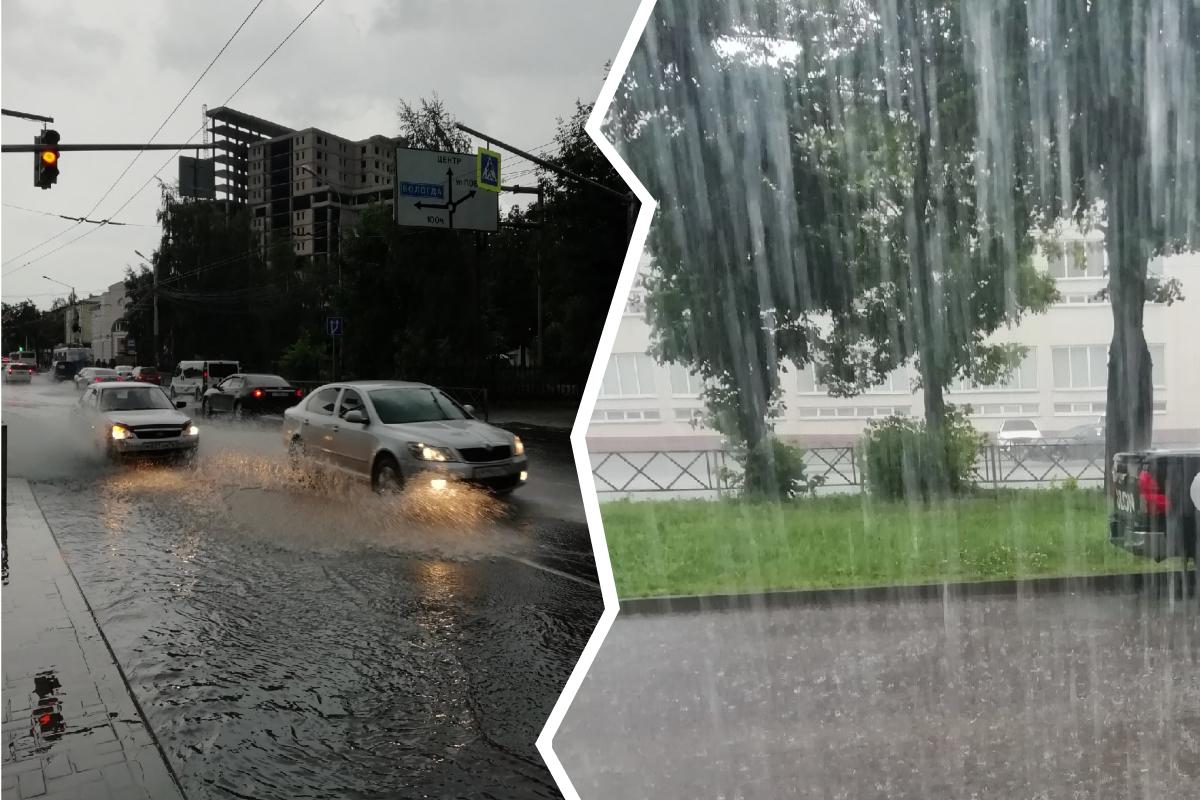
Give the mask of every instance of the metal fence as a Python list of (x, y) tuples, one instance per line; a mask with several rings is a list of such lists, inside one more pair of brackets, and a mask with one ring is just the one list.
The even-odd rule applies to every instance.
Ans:
[[(591, 467), (598, 494), (609, 499), (620, 497), (721, 497), (734, 492), (741, 469), (734, 452), (720, 449), (591, 453)], [(1102, 444), (1062, 440), (1032, 445), (1014, 446), (990, 444), (983, 447), (972, 469), (972, 477), (977, 485), (995, 488), (1036, 487), (1071, 481), (1086, 485), (1104, 482), (1104, 449)], [(807, 478), (816, 479), (819, 494), (862, 492), (864, 483), (860, 448), (856, 446), (806, 448), (803, 452)]]

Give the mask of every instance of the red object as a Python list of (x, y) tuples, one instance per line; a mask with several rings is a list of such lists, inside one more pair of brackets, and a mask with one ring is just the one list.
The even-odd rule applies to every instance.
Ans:
[(38, 719), (39, 724), (43, 727), (46, 727), (50, 725), (52, 721), (52, 714), (42, 714)]
[(301, 389), (297, 389), (295, 393), (296, 397), (302, 397), (303, 395), (303, 390)]
[(263, 391), (257, 388), (252, 391), (252, 396), (256, 398), (261, 398), (263, 395)]
[(206, 379), (209, 377), (209, 374), (207, 370), (206, 370), (204, 371), (203, 372), (203, 378)]
[(1155, 478), (1150, 472), (1144, 470), (1139, 474), (1138, 481), (1139, 491), (1151, 515), (1164, 514), (1169, 508), (1169, 502)]

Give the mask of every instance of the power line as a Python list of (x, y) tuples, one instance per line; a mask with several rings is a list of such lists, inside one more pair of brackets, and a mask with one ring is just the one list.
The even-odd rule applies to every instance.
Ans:
[[(234, 91), (222, 104), (227, 106), (248, 83), (290, 39), (299, 29), (327, 0), (319, 0), (314, 6)], [(99, 225), (64, 243), (55, 249), (41, 255), (22, 265), (2, 274), (7, 276), (19, 271), (48, 256), (53, 254), (101, 229), (105, 225)], [(168, 158), (159, 169), (136, 190), (130, 196), (109, 218), (115, 217), (137, 197), (163, 170), (167, 168), (180, 151), (176, 150)], [(192, 134), (184, 143), (189, 143), (206, 128), (206, 122)], [(73, 228), (68, 228), (65, 233)]]
[[(246, 16), (191, 86), (184, 94), (149, 139), (147, 143), (152, 142), (174, 115), (224, 52), (264, 1), (260, 0)], [(142, 155), (144, 151), (139, 151), (83, 217), (90, 217), (116, 187)], [(53, 241), (76, 227), (85, 220), (80, 219), (72, 226), (24, 251), (16, 256), (3, 262), (7, 264)], [(63, 248), (60, 247), (43, 255), (49, 255)], [(82, 236), (66, 244), (78, 241)]]
[(25, 207), (12, 204), (4, 203), (4, 207), (36, 214), (79, 222), (84, 222), (92, 224), (105, 224), (119, 226), (146, 227), (156, 227), (158, 226), (142, 223), (137, 223), (119, 222), (112, 220), (94, 220), (83, 217), (78, 217), (35, 209)]

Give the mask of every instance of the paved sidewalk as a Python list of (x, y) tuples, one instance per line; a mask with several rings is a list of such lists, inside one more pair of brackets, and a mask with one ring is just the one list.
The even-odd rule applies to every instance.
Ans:
[(2, 800), (63, 800), (67, 798), (180, 800), (183, 796), (139, 710), (79, 588), (64, 561), (26, 480), (8, 479), (9, 572), (2, 591), (3, 658), (3, 709)]

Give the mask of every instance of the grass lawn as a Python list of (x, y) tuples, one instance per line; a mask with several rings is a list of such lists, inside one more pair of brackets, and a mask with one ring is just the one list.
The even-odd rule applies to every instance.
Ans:
[(889, 585), (1031, 577), (1102, 574), (1155, 568), (1154, 562), (1131, 556), (1108, 544), (1105, 497), (1096, 490), (1029, 490), (980, 495), (929, 507), (875, 501), (865, 496), (836, 496), (774, 504), (721, 501), (608, 502), (601, 509), (619, 596), (625, 598), (674, 595), (744, 593), (774, 590)]

